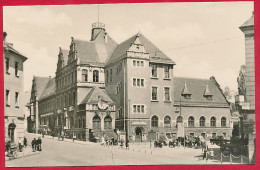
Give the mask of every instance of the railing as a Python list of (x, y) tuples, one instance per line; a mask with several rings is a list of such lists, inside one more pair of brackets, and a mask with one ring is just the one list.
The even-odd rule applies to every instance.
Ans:
[(92, 28), (101, 28), (105, 29), (105, 24), (98, 22), (92, 24)]

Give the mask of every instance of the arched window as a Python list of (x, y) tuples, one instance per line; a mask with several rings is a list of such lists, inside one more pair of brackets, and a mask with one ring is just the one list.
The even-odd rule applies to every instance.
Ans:
[(153, 116), (151, 119), (151, 126), (154, 127), (158, 127), (158, 117), (157, 116)]
[(93, 72), (93, 82), (99, 82), (99, 71), (95, 70)]
[(72, 99), (72, 104), (75, 104), (76, 98), (76, 94), (77, 93), (73, 92)]
[(95, 116), (92, 121), (93, 125), (93, 129), (95, 129), (100, 130), (101, 128), (101, 120), (99, 116)]
[(226, 127), (226, 119), (227, 118), (223, 117), (221, 119), (221, 127)]
[(85, 128), (86, 127), (86, 123), (85, 118), (84, 116), (82, 119), (82, 127)]
[(205, 127), (205, 119), (206, 121), (205, 117), (201, 116), (203, 117), (200, 117), (200, 127)]
[(59, 108), (59, 97), (57, 97), (57, 108)]
[(69, 93), (68, 98), (68, 105), (71, 105), (71, 93)]
[(211, 127), (216, 127), (216, 118), (215, 117), (211, 117), (210, 122)]
[(171, 118), (169, 116), (165, 116), (164, 121), (164, 127), (171, 127)]
[(60, 100), (60, 107), (64, 106), (62, 105), (63, 99), (61, 95)]
[(78, 127), (81, 128), (82, 126), (82, 122), (80, 116), (78, 119)]
[(183, 117), (182, 116), (178, 116), (177, 119), (176, 123), (177, 122), (178, 123), (182, 123), (183, 121)]
[(104, 129), (112, 129), (112, 120), (110, 116), (106, 116), (104, 119)]
[(106, 82), (109, 82), (109, 71), (107, 69), (106, 74)]
[(84, 70), (86, 69), (82, 70), (82, 80), (83, 82), (87, 82), (88, 80), (88, 70)]
[(68, 105), (67, 104), (67, 97), (65, 93), (64, 100), (64, 106)]
[(192, 116), (191, 115), (188, 119), (188, 127), (194, 127), (194, 117)]

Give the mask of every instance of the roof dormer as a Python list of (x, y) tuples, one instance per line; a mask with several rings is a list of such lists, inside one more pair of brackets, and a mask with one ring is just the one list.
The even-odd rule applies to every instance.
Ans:
[(182, 91), (181, 96), (182, 96), (186, 99), (191, 99), (191, 95), (192, 95), (187, 86), (186, 80), (185, 82), (184, 87)]
[(213, 95), (209, 89), (208, 82), (205, 87), (205, 90), (203, 96), (208, 100), (212, 100)]

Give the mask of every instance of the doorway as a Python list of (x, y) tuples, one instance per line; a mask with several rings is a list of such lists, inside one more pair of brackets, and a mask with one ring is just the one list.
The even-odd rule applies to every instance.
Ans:
[(142, 140), (143, 128), (141, 127), (136, 127), (135, 132), (136, 137), (135, 138), (136, 142), (142, 142)]

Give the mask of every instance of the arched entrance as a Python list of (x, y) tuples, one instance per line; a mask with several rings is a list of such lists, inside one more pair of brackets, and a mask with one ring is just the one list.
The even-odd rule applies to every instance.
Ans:
[(136, 142), (142, 142), (142, 135), (144, 131), (144, 128), (142, 127), (136, 127), (135, 130), (135, 135), (136, 137), (135, 138)]
[(11, 142), (15, 142), (14, 136), (15, 138), (14, 134), (16, 126), (16, 125), (13, 120), (12, 123), (11, 122), (8, 126), (8, 135), (11, 141)]

